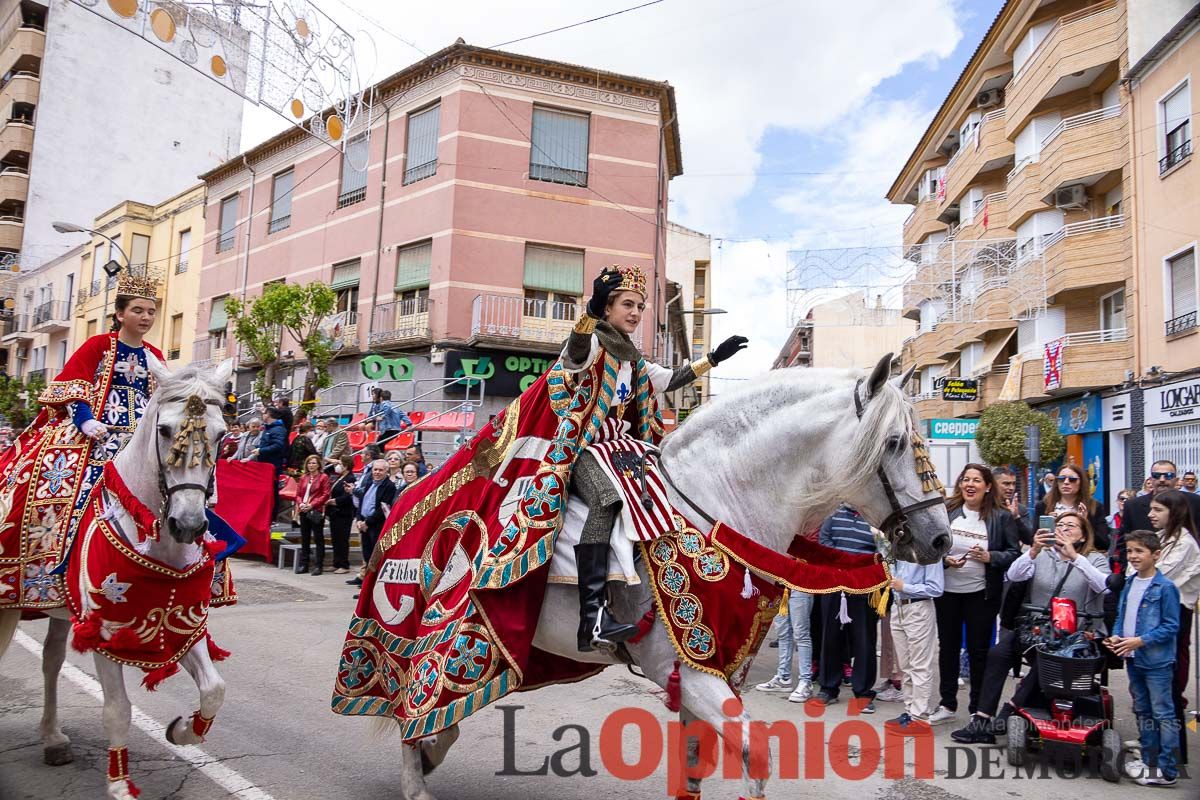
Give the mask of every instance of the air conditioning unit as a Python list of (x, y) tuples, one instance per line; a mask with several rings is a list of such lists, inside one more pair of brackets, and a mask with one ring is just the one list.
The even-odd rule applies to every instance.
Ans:
[(1055, 191), (1054, 196), (1054, 203), (1055, 207), (1061, 210), (1074, 209), (1081, 209), (1086, 206), (1088, 198), (1087, 199), (1086, 187), (1082, 184), (1075, 184)]
[(976, 102), (976, 107), (980, 109), (998, 106), (1003, 102), (1003, 90), (998, 88), (982, 91), (977, 95)]

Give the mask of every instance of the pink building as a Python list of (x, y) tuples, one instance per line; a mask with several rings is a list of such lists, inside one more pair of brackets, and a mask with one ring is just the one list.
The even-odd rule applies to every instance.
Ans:
[[(652, 279), (651, 296), (639, 337), (647, 356), (663, 352), (660, 319), (664, 319), (667, 182), (682, 171), (674, 92), (668, 84), (466, 45), (461, 41), (377, 84), (372, 124), (353, 128), (344, 156), (299, 130), (289, 130), (202, 176), (208, 190), (195, 360), (218, 359), (238, 349), (226, 327), (223, 297), (255, 297), (266, 283), (328, 281), (338, 292), (342, 349), (333, 369), (334, 382), (348, 384), (321, 396), (323, 402), (352, 402), (363, 397), (357, 383), (414, 383), (391, 387), (397, 400), (407, 399), (464, 370), (488, 374), (489, 411), (517, 393), (560, 347), (602, 266), (639, 263)], [(303, 364), (297, 362), (293, 385), (300, 386)], [(239, 384), (248, 386), (252, 365), (246, 372)]]

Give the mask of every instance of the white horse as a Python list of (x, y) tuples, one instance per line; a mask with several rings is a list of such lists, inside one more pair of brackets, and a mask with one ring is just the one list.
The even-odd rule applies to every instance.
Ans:
[[(214, 371), (189, 366), (173, 374), (153, 356), (148, 354), (148, 366), (158, 385), (132, 438), (114, 460), (117, 470), (132, 494), (151, 510), (167, 509), (161, 528), (167, 533), (152, 541), (145, 556), (180, 570), (196, 562), (204, 552), (198, 542), (207, 530), (205, 487), (211, 486), (213, 466), (188, 466), (192, 459), (183, 458), (178, 466), (165, 467), (161, 482), (157, 464), (166, 464), (176, 434), (185, 421), (185, 407), (190, 396), (197, 395), (205, 402), (204, 422), (206, 444), (215, 454), (226, 429), (221, 413), (225, 384), (232, 374), (232, 360), (222, 364)], [(43, 649), (44, 704), (40, 727), (44, 761), (53, 766), (72, 762), (71, 741), (60, 728), (57, 711), (57, 685), (71, 627), (70, 613), (63, 607), (49, 610), (49, 628)], [(103, 723), (111, 748), (126, 747), (131, 721), (131, 704), (126, 692), (123, 667), (97, 650), (94, 654), (96, 672), (104, 694)], [(200, 715), (211, 721), (224, 701), (224, 683), (211, 661), (204, 636), (178, 662), (195, 680), (200, 694)], [(167, 726), (167, 740), (182, 745), (199, 743), (202, 739), (181, 716)], [(0, 612), (0, 658), (7, 648), (22, 614), (19, 610)], [(129, 780), (110, 781), (107, 793), (115, 800), (133, 800)], [(118, 510), (115, 525), (126, 532), (135, 529), (130, 515)], [(161, 487), (187, 486), (168, 493), (165, 503)], [(76, 542), (84, 540), (80, 530)]]
[[(843, 501), (852, 504), (867, 521), (887, 532), (898, 557), (926, 564), (936, 562), (950, 547), (950, 528), (940, 491), (925, 491), (914, 467), (911, 440), (916, 420), (901, 388), (908, 380), (888, 381), (891, 354), (880, 361), (868, 379), (856, 371), (809, 369), (777, 370), (705, 405), (662, 443), (662, 458), (674, 484), (668, 486), (671, 504), (702, 532), (710, 531), (699, 510), (777, 552), (786, 552), (796, 535), (814, 528)], [(747, 776), (770, 774), (769, 754), (750, 750), (749, 715), (726, 718), (722, 705), (736, 696), (724, 680), (682, 665), (680, 678), (682, 722), (702, 720), (719, 733), (730, 720), (741, 721), (743, 772), (750, 799), (764, 797), (766, 779)], [(617, 657), (603, 652), (581, 653), (577, 650), (578, 602), (576, 587), (551, 583), (546, 592), (533, 645), (568, 659), (599, 664), (619, 664)], [(405, 800), (433, 800), (423, 776), (439, 764), (459, 734), (456, 725), (414, 747), (402, 746), (401, 789)], [(627, 648), (633, 660), (649, 680), (664, 688), (678, 658), (662, 626), (656, 623), (647, 637)], [(638, 620), (650, 604), (644, 565), (638, 567), (643, 586), (616, 592), (615, 613), (626, 621)], [(700, 782), (689, 778), (688, 790), (699, 798)], [(696, 747), (689, 747), (689, 762), (696, 765)]]

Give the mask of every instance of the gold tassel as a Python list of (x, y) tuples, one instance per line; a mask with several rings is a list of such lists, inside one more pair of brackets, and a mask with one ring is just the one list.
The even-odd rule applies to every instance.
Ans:
[(886, 617), (888, 604), (890, 597), (890, 582), (879, 589), (874, 590), (868, 598), (868, 602), (880, 618)]

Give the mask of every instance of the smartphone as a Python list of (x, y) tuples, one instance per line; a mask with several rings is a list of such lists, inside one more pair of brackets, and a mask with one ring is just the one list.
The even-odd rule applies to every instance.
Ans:
[(1039, 516), (1039, 529), (1044, 529), (1052, 531), (1054, 530), (1056, 520), (1053, 516), (1045, 515)]

